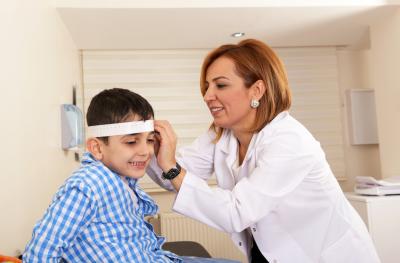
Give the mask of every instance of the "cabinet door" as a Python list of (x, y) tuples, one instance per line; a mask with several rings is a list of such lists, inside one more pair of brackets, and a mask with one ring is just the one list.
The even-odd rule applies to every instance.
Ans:
[(400, 196), (369, 196), (347, 195), (348, 200), (355, 209), (366, 224), (375, 245), (378, 254), (382, 262), (383, 263), (396, 263), (400, 262), (400, 246), (398, 240), (400, 237)]
[(400, 199), (380, 199), (369, 203), (368, 207), (369, 217), (371, 220), (369, 229), (379, 255), (383, 263), (396, 263), (400, 262), (400, 246), (398, 241), (400, 233)]

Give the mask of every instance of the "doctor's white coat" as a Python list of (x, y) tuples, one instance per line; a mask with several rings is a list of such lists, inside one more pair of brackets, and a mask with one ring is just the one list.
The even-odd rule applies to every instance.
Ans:
[[(363, 222), (357, 213), (348, 202), (330, 169), (320, 145), (303, 125), (290, 116), (288, 112), (282, 112), (276, 118), (253, 137), (241, 167), (239, 178), (233, 178), (232, 167), (237, 157), (237, 139), (226, 129), (221, 138), (215, 145), (212, 141), (216, 135), (211, 131), (198, 138), (191, 146), (180, 149), (178, 161), (186, 169), (187, 173), (176, 199), (173, 209), (182, 214), (229, 233), (239, 249), (249, 257), (251, 242), (250, 230), (263, 255), (272, 263), (316, 262), (327, 263), (357, 263), (380, 262), (371, 239)], [(164, 184), (156, 175), (161, 174), (153, 164), (148, 173), (157, 183)], [(210, 187), (206, 181), (214, 172), (219, 187)]]

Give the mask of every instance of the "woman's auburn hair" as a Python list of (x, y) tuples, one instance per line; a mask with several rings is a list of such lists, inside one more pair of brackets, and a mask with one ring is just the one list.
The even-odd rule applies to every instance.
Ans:
[[(260, 104), (256, 113), (256, 121), (249, 132), (258, 132), (262, 129), (277, 116), (281, 112), (289, 109), (291, 105), (291, 92), (288, 83), (287, 74), (283, 63), (274, 51), (267, 45), (259, 40), (251, 39), (247, 39), (235, 44), (228, 44), (220, 46), (209, 53), (204, 60), (201, 71), (200, 82), (201, 93), (204, 96), (207, 90), (206, 81), (206, 76), (208, 69), (213, 62), (222, 56), (234, 61), (236, 73), (244, 80), (245, 87), (250, 88), (257, 80), (263, 80), (266, 89), (264, 94), (260, 100)], [(216, 143), (222, 135), (224, 128), (216, 127), (213, 123), (211, 127), (217, 134), (215, 141)]]

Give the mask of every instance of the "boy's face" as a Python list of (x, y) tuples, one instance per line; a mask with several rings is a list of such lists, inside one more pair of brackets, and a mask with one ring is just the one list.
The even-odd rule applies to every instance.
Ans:
[[(137, 179), (142, 177), (145, 173), (147, 167), (154, 152), (155, 135), (154, 132), (144, 132), (135, 134), (127, 135), (109, 136), (107, 145), (101, 141), (102, 154), (102, 158), (101, 160), (107, 167), (121, 175)], [(134, 118), (127, 120), (129, 121), (140, 121), (139, 116)]]

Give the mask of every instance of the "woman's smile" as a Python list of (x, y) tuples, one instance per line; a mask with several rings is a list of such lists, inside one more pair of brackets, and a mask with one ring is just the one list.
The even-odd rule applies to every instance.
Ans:
[(216, 116), (224, 110), (224, 107), (209, 107), (209, 109), (211, 113), (214, 117)]

